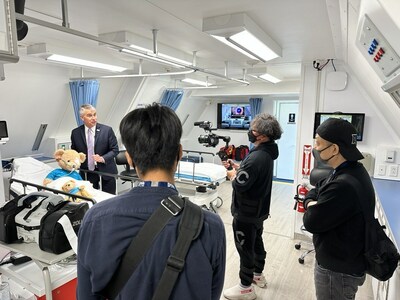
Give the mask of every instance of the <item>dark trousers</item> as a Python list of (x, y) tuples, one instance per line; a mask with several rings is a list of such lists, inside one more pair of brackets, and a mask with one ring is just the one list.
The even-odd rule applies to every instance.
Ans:
[[(114, 177), (104, 176), (102, 176), (101, 181), (102, 191), (112, 194), (116, 194), (116, 181)], [(90, 181), (95, 189), (100, 189), (100, 176), (97, 174), (87, 172), (86, 175), (87, 180)], [(81, 171), (81, 175), (84, 180), (85, 178), (85, 173)], [(95, 171), (99, 171), (96, 168)]]
[(233, 225), (232, 223), (235, 245), (240, 257), (240, 268), (239, 275), (242, 285), (247, 286), (251, 285), (253, 278), (253, 273), (260, 273), (264, 270), (266, 254), (264, 247), (262, 236), (263, 230), (263, 222), (256, 224), (243, 222), (233, 219)]
[(318, 262), (315, 262), (314, 275), (316, 294), (317, 300), (334, 300), (351, 299), (355, 299), (356, 294), (358, 290), (358, 287), (362, 286), (366, 279), (366, 275), (359, 276), (355, 276), (336, 272), (326, 269), (318, 264)]

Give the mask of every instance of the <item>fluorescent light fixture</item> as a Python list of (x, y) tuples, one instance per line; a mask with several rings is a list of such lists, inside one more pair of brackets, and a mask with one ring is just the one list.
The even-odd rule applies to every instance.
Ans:
[(187, 90), (208, 89), (214, 89), (219, 88), (219, 86), (213, 85), (211, 86), (198, 86), (184, 87), (181, 89)]
[(249, 76), (262, 80), (270, 82), (275, 84), (282, 81), (283, 80), (279, 78), (267, 73), (266, 73), (259, 75), (249, 74)]
[(232, 36), (228, 38), (228, 41), (231, 40), (240, 45), (245, 45), (245, 46), (250, 52), (255, 54), (259, 57), (260, 57), (266, 61), (279, 57), (279, 55), (272, 50), (263, 43), (253, 35), (249, 32), (245, 30)]
[(282, 81), (282, 80), (270, 74), (266, 73), (258, 76), (258, 77), (262, 79), (273, 83), (277, 83), (281, 81)]
[(246, 51), (232, 43), (227, 40), (227, 38), (218, 36), (216, 35), (210, 35), (225, 44), (231, 47), (252, 59), (257, 60), (259, 59), (250, 53)]
[(122, 72), (128, 69), (127, 68), (109, 64), (101, 63), (89, 60), (86, 60), (74, 57), (57, 54), (56, 53), (63, 52), (64, 49), (60, 48), (55, 48), (44, 43), (37, 43), (27, 47), (27, 53), (28, 55), (48, 60), (49, 61), (60, 63), (67, 64), (75, 65), (81, 67), (86, 67), (116, 72)]
[[(247, 56), (257, 59), (264, 62), (282, 56), (282, 50), (280, 46), (259, 27), (244, 13), (236, 13), (238, 14), (225, 15), (203, 19), (203, 32), (207, 32), (207, 33), (242, 53), (245, 51)], [(238, 50), (239, 47), (243, 51)]]
[(213, 85), (208, 82), (194, 79), (190, 78), (185, 78), (180, 81), (195, 85), (199, 85), (205, 87), (207, 87)]
[[(136, 49), (138, 49), (137, 50), (145, 52), (146, 54), (154, 57), (155, 56), (169, 60), (180, 64), (189, 66), (193, 65), (190, 62), (167, 55), (160, 52), (156, 55), (149, 49), (135, 45), (132, 44), (128, 46), (131, 48)], [(180, 66), (181, 68), (183, 67), (181, 66)]]
[(127, 68), (106, 64), (101, 63), (77, 58), (66, 56), (55, 54), (51, 54), (50, 56), (46, 58), (46, 60), (63, 63), (75, 65), (79, 66), (83, 66), (100, 69), (116, 72), (122, 72), (126, 70), (127, 70)]
[(189, 62), (184, 60), (173, 57), (162, 53), (158, 53), (158, 55), (159, 57), (171, 60), (184, 65), (190, 66), (193, 64)]
[(151, 53), (146, 53), (146, 54), (132, 50), (130, 50), (125, 48), (120, 50), (121, 52), (129, 54), (142, 58), (168, 65), (178, 68), (185, 68), (186, 66), (184, 65), (172, 62), (169, 61), (161, 58), (156, 57), (155, 54)]

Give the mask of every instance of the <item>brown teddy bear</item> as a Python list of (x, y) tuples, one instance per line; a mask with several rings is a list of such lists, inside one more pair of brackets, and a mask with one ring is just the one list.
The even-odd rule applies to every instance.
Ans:
[(79, 173), (77, 171), (80, 167), (82, 162), (85, 162), (86, 156), (83, 152), (78, 153), (77, 151), (71, 149), (67, 150), (59, 149), (54, 153), (54, 157), (58, 163), (60, 167), (50, 172), (43, 181), (44, 187), (52, 181), (65, 176), (71, 177), (77, 180), (83, 180)]
[[(84, 196), (82, 197), (92, 198), (92, 196), (86, 189), (84, 185), (78, 187), (76, 186), (76, 182), (72, 179), (64, 183), (63, 187), (62, 185), (62, 190), (65, 192), (75, 195)], [(74, 198), (70, 197), (66, 200), (73, 201), (73, 199)], [(80, 202), (80, 199), (76, 199), (77, 201), (75, 202)]]

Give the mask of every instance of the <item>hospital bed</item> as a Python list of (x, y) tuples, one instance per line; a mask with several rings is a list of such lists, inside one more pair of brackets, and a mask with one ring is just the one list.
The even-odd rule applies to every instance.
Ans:
[[(66, 200), (68, 198), (90, 201), (94, 203), (109, 199), (115, 195), (98, 190), (93, 188), (91, 182), (84, 180), (76, 180), (70, 177), (62, 177), (51, 182), (47, 186), (43, 186), (43, 180), (54, 168), (49, 165), (31, 157), (25, 157), (21, 158), (15, 158), (13, 162), (9, 187), (9, 195), (13, 196), (35, 192), (39, 190), (45, 190), (65, 196)], [(93, 201), (91, 199), (67, 193), (62, 191), (62, 187), (66, 181), (71, 180), (76, 181), (76, 186), (85, 186), (85, 188), (92, 196)]]
[(221, 165), (215, 163), (215, 154), (210, 152), (197, 151), (193, 150), (183, 150), (184, 154), (181, 161), (178, 164), (175, 176), (175, 182), (179, 191), (183, 196), (187, 196), (193, 202), (216, 212), (215, 209), (220, 207), (223, 203), (222, 198), (218, 196), (218, 187), (222, 182), (226, 181), (226, 169)]
[[(190, 198), (194, 203), (208, 208), (214, 210), (222, 205), (223, 201), (218, 195), (217, 186), (226, 180), (226, 170), (222, 165), (214, 164), (215, 154), (210, 152), (202, 152), (198, 151), (184, 150), (185, 154), (183, 158), (188, 161), (180, 161), (175, 174), (175, 180), (179, 191), (182, 195)], [(62, 192), (61, 188), (64, 183), (73, 178), (67, 177), (62, 177), (49, 183), (46, 187), (42, 185), (44, 178), (55, 168), (32, 157), (24, 157), (22, 158), (15, 158), (12, 164), (12, 169), (9, 188), (10, 190), (10, 195), (20, 195), (38, 191), (39, 190), (45, 190), (67, 196), (68, 194), (74, 199), (74, 195)], [(77, 181), (77, 186), (84, 185), (87, 191), (92, 195), (95, 202), (99, 202), (114, 196), (114, 195), (93, 188), (90, 182), (85, 180), (81, 181)], [(125, 180), (131, 180), (132, 185), (140, 179), (136, 177), (132, 180), (131, 176), (125, 176), (103, 173), (104, 175), (111, 176)], [(92, 171), (101, 175), (102, 173)]]

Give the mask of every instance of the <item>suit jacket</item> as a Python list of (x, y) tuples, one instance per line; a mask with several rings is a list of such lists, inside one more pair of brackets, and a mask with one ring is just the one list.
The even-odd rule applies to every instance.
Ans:
[[(106, 125), (101, 124), (97, 123), (96, 128), (94, 146), (94, 153), (99, 155), (103, 157), (106, 163), (97, 163), (97, 168), (100, 172), (104, 172), (114, 174), (118, 173), (114, 158), (118, 154), (119, 150), (117, 140), (112, 128)], [(71, 137), (71, 149), (87, 154), (88, 151), (85, 133), (85, 127), (86, 126), (82, 125), (72, 130)], [(88, 169), (87, 158), (81, 165), (81, 169)]]

